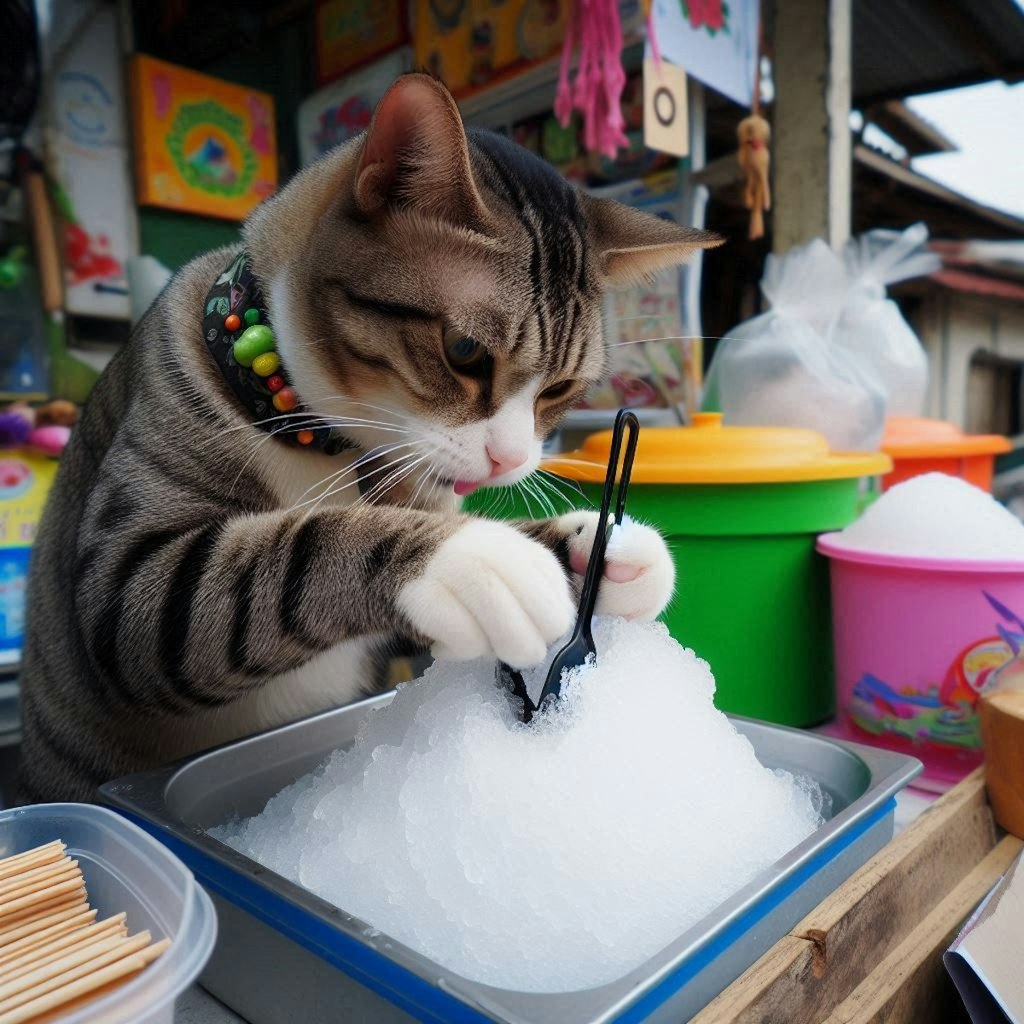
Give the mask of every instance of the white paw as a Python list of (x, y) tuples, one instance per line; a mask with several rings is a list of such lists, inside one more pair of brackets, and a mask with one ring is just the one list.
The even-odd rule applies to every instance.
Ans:
[[(621, 526), (613, 530), (606, 552), (604, 576), (601, 582), (595, 612), (600, 615), (624, 617), (628, 619), (646, 621), (654, 619), (664, 610), (672, 596), (675, 582), (675, 566), (665, 541), (656, 530), (624, 516)], [(561, 517), (559, 523), (570, 536), (570, 564), (575, 574), (584, 575), (590, 555), (599, 517), (597, 512), (578, 512)]]
[(404, 585), (398, 596), (398, 607), (418, 632), (433, 641), (432, 654), (440, 660), (464, 660), (494, 655), (515, 668), (532, 667), (545, 658), (549, 645), (566, 633), (575, 617), (575, 605), (563, 570), (555, 556), (546, 548), (505, 524), (473, 520), (444, 542), (430, 560), (422, 576)]

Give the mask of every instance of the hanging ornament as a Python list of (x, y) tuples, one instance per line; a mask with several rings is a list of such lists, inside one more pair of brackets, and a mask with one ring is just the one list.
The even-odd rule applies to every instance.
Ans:
[(737, 127), (738, 147), (737, 159), (744, 176), (743, 202), (750, 213), (748, 239), (755, 240), (765, 235), (764, 214), (772, 206), (769, 180), (771, 127), (767, 120), (760, 115), (760, 88), (761, 56), (764, 49), (763, 27), (762, 27), (756, 59), (752, 109), (751, 114), (742, 120)]
[[(618, 149), (628, 146), (620, 100), (627, 79), (621, 60), (623, 41), (617, 0), (574, 0), (563, 47), (554, 110), (563, 127), (567, 127), (575, 110), (582, 115), (584, 145), (588, 151), (600, 153), (609, 159), (614, 159)], [(570, 83), (570, 64), (578, 42), (578, 65), (574, 81)]]
[(769, 178), (770, 155), (768, 147), (771, 131), (769, 123), (756, 112), (740, 121), (737, 130), (739, 147), (738, 160), (745, 177), (744, 190), (744, 205), (751, 211), (748, 236), (752, 240), (764, 237), (764, 211), (769, 210), (771, 205)]

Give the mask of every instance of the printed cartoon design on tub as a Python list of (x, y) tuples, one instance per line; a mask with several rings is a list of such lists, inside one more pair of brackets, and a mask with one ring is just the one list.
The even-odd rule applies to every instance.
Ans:
[(980, 734), (975, 707), (980, 696), (999, 685), (1006, 685), (1010, 676), (1019, 676), (1024, 684), (1024, 622), (988, 592), (981, 594), (1003, 621), (1013, 625), (1012, 631), (998, 622), (995, 627), (998, 634), (973, 642), (957, 654), (941, 683), (922, 691), (919, 687), (909, 686), (899, 689), (870, 672), (865, 672), (855, 686), (848, 712), (853, 722), (862, 729), (876, 735), (887, 733), (898, 735), (912, 741), (920, 740), (970, 749), (980, 749)]

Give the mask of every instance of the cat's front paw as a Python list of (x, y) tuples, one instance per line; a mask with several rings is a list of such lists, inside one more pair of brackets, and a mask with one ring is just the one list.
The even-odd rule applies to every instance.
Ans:
[[(675, 566), (664, 539), (655, 529), (632, 520), (626, 515), (621, 525), (613, 530), (606, 551), (604, 576), (601, 582), (595, 610), (597, 614), (643, 621), (653, 620), (664, 610), (672, 596), (675, 582)], [(561, 517), (558, 524), (569, 537), (570, 566), (575, 574), (584, 575), (593, 545), (599, 516), (597, 512), (577, 512)]]
[(575, 607), (562, 565), (548, 549), (505, 524), (476, 520), (466, 524), (440, 546), (420, 576), (402, 587), (397, 605), (418, 633), (432, 640), (432, 654), (442, 660), (465, 660), (493, 655), (516, 668), (528, 668), (543, 661), (549, 645), (566, 633), (574, 619)]

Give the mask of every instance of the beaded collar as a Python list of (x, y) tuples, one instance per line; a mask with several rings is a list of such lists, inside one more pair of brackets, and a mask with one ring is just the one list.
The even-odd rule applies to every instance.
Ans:
[(207, 294), (203, 327), (207, 347), (237, 398), (253, 418), (254, 425), (285, 442), (335, 455), (354, 446), (345, 439), (332, 436), (330, 428), (317, 426), (314, 416), (302, 417), (307, 410), (300, 402), (276, 351), (276, 340), (270, 324), (262, 293), (244, 251), (235, 257)]

